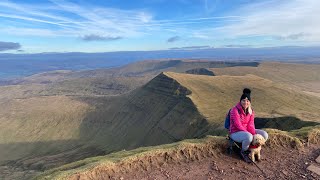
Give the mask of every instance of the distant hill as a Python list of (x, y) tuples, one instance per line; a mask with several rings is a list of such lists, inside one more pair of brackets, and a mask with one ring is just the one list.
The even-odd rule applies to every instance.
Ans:
[(197, 68), (195, 69), (187, 70), (186, 73), (189, 74), (194, 74), (203, 75), (214, 76), (214, 73), (211, 71), (207, 69), (203, 68)]
[[(79, 71), (69, 71), (63, 70), (46, 72), (37, 74), (23, 78), (2, 82), (5, 85), (17, 85), (24, 86), (28, 91), (22, 94), (32, 96), (68, 95), (77, 96), (82, 95), (114, 95), (126, 93), (145, 84), (160, 73), (166, 71), (179, 72), (183, 72), (197, 68), (217, 68), (226, 67), (243, 66), (256, 67), (260, 63), (254, 62), (237, 62), (239, 61), (231, 62), (215, 61), (201, 60), (151, 60), (147, 61), (143, 61), (134, 63), (124, 66), (115, 68)], [(30, 90), (35, 86), (40, 87), (34, 91)]]
[(255, 67), (237, 67), (219, 68), (215, 68), (211, 69), (215, 74), (220, 75), (225, 75), (242, 76), (247, 74), (251, 74), (255, 75), (280, 83), (288, 85), (293, 89), (297, 89), (319, 97), (320, 95), (320, 65), (316, 64), (310, 65), (312, 64), (298, 64), (274, 62), (264, 62)]
[(0, 79), (22, 77), (29, 76), (38, 73), (59, 70), (86, 70), (93, 69), (117, 67), (129, 64), (134, 62), (153, 59), (205, 59), (210, 60), (233, 61), (274, 61), (308, 63), (320, 63), (320, 54), (319, 47), (309, 47), (288, 46), (284, 47), (247, 48), (218, 48), (196, 49), (191, 49), (185, 50), (181, 49), (152, 51), (125, 51), (115, 52), (93, 53), (81, 53), (77, 52), (61, 53), (55, 53), (23, 54), (16, 54), (0, 53)]

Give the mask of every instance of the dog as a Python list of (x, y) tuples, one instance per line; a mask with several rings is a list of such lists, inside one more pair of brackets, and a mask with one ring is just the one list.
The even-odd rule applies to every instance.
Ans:
[(261, 161), (261, 155), (260, 153), (262, 144), (263, 145), (265, 145), (265, 141), (266, 141), (263, 136), (259, 134), (255, 134), (253, 137), (253, 139), (251, 144), (249, 148), (250, 151), (249, 156), (252, 161), (255, 162), (255, 156), (257, 156), (257, 161)]

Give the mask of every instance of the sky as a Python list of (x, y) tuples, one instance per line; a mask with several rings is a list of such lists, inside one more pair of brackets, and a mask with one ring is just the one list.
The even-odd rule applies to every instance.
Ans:
[(33, 53), (56, 52), (88, 52), (139, 51), (182, 49), (223, 48), (252, 47), (251, 48), (285, 46), (320, 46), (320, 0), (314, 0), (0, 0), (0, 53)]

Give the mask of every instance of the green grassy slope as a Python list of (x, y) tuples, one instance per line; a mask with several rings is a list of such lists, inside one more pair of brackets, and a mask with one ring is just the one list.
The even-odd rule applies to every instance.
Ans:
[(83, 118), (90, 109), (89, 105), (66, 97), (60, 96), (62, 97), (38, 97), (22, 99), (14, 99), (5, 101), (0, 103), (0, 154), (0, 162), (16, 159), (27, 156), (34, 155), (55, 153), (67, 149), (73, 148), (78, 143), (75, 143), (79, 136), (79, 127), (83, 119)]

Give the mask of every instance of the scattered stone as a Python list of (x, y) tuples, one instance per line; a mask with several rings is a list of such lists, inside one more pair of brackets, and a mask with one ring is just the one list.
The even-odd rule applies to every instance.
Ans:
[(288, 176), (288, 172), (284, 170), (280, 171), (286, 176)]
[(320, 155), (316, 158), (316, 162), (319, 163), (320, 163)]
[(305, 165), (308, 165), (308, 162), (305, 162)]
[(305, 178), (307, 177), (303, 175), (299, 175), (301, 176), (300, 177)]
[(171, 176), (167, 173), (165, 173), (165, 176), (168, 178)]
[(311, 166), (308, 166), (307, 170), (311, 171), (319, 175), (320, 175), (320, 167), (313, 165), (309, 165)]

